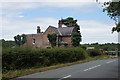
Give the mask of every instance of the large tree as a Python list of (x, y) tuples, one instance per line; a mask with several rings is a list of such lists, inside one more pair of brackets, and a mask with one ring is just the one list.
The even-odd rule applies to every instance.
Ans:
[(77, 20), (75, 20), (71, 17), (69, 17), (65, 19), (61, 19), (63, 25), (67, 26), (68, 27), (75, 27), (77, 32), (74, 32), (72, 35), (72, 45), (76, 47), (77, 46), (79, 46), (81, 39), (82, 41), (81, 36), (82, 38), (80, 31), (80, 27), (77, 23)]
[(77, 31), (80, 32), (79, 29), (80, 31), (80, 27), (77, 23), (77, 20), (75, 20), (71, 17), (69, 17), (65, 19), (61, 19), (62, 23), (63, 24), (68, 27), (76, 27)]
[[(105, 12), (106, 11), (108, 16), (115, 21), (116, 26), (112, 28), (112, 32), (116, 31), (119, 32), (120, 32), (120, 1), (118, 2), (114, 2), (118, 0), (113, 0), (110, 2), (111, 1), (107, 2), (104, 2), (102, 6), (103, 8), (103, 12)], [(98, 2), (99, 2), (99, 0), (95, 0)]]

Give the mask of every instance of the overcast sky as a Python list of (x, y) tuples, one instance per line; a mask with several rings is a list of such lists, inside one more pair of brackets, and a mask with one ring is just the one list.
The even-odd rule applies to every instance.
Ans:
[[(0, 19), (1, 17), (0, 23), (2, 23), (2, 25), (0, 25), (2, 32), (0, 35), (0, 39), (10, 40), (14, 40), (14, 38), (12, 38), (18, 34), (35, 34), (36, 32), (36, 26), (40, 26), (42, 31), (45, 31), (48, 26), (51, 25), (57, 27), (58, 21), (59, 20), (62, 18), (73, 17), (73, 18), (78, 20), (78, 24), (80, 25), (80, 29), (82, 36), (82, 42), (80, 43), (96, 43), (94, 42), (103, 43), (107, 43), (118, 42), (118, 35), (116, 32), (112, 34), (111, 31), (112, 27), (115, 26), (114, 21), (107, 16), (106, 13), (102, 12), (102, 8), (100, 4), (99, 4), (94, 0), (71, 0), (30, 0), (22, 0), (24, 1), (17, 0), (13, 1), (15, 0), (8, 1), (10, 0), (3, 0), (1, 4), (0, 9), (3, 12), (0, 12)], [(105, 0), (101, 0), (101, 2), (103, 1)]]

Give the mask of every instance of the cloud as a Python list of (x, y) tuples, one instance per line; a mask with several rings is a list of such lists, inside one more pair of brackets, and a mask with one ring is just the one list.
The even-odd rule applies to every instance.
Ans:
[(21, 18), (25, 17), (22, 15), (17, 16), (20, 18)]
[[(1, 2), (96, 2), (96, 0), (73, 0), (75, 1), (71, 0), (21, 0), (23, 1), (19, 0), (1, 0)], [(120, 1), (118, 0), (97, 0), (101, 2), (110, 1)]]
[(24, 34), (22, 33), (27, 34), (35, 34), (36, 32), (36, 26), (39, 25), (40, 26), (42, 31), (45, 31), (48, 26), (51, 25), (57, 26), (57, 19), (51, 18), (47, 17), (49, 18), (39, 18), (31, 20), (15, 20), (17, 21), (13, 20), (15, 21), (9, 19), (5, 19), (5, 17), (2, 21), (2, 22), (0, 22), (1, 23), (2, 23), (2, 37), (0, 38), (3, 38), (7, 40), (11, 40), (12, 39), (13, 41), (13, 37), (17, 35), (18, 34)]
[[(13, 41), (13, 37), (17, 35), (18, 34), (35, 34), (36, 32), (36, 26), (40, 25), (38, 26), (40, 26), (42, 31), (45, 31), (49, 25), (51, 25), (57, 27), (58, 19), (49, 17), (42, 17), (40, 18), (35, 18), (31, 20), (19, 20), (15, 21), (7, 19), (4, 18), (0, 23), (4, 23), (1, 25), (3, 26), (2, 33), (3, 31), (2, 35), (3, 33), (2, 38), (3, 38), (7, 40), (11, 40), (12, 39)], [(117, 33), (111, 34), (111, 30), (112, 26), (113, 26), (115, 25), (111, 23), (109, 24), (103, 22), (91, 20), (78, 20), (78, 24), (80, 25), (81, 31), (80, 29), (82, 36), (82, 43), (92, 43), (97, 42), (101, 43), (112, 42), (117, 42), (118, 38), (118, 37)]]
[(80, 26), (81, 30), (82, 38), (82, 43), (93, 43), (97, 42), (101, 43), (114, 42), (118, 42), (118, 34), (116, 33), (112, 34), (111, 31), (112, 27), (115, 26), (113, 22), (110, 23), (97, 21), (93, 20), (80, 20), (79, 19), (78, 24), (80, 24), (81, 28)]
[(19, 0), (1, 0), (1, 2), (92, 2), (96, 0), (73, 0), (75, 1), (71, 0), (21, 0), (23, 1)]
[[(25, 11), (23, 10), (30, 10), (39, 8), (39, 11), (41, 7), (49, 7), (66, 8), (72, 8), (73, 11), (73, 7), (76, 8), (76, 13), (78, 10), (82, 10), (78, 12), (83, 12), (85, 9), (85, 11), (89, 11), (89, 7), (93, 4), (95, 3), (93, 2), (91, 3), (90, 1), (86, 0), (82, 0), (82, 2), (75, 0), (73, 3), (73, 0), (54, 0), (54, 3), (53, 0), (44, 0), (40, 2), (36, 0), (32, 1), (34, 0), (27, 1), (29, 0), (23, 0), (23, 3), (22, 1), (16, 2), (19, 0), (10, 0), (14, 2), (8, 2), (6, 1), (8, 0), (3, 0), (7, 2), (4, 2), (3, 1), (1, 8), (3, 12), (1, 13), (5, 14), (0, 22), (1, 24), (2, 22), (2, 37), (0, 38), (4, 38), (8, 40), (12, 39), (13, 41), (13, 37), (17, 35), (18, 34), (24, 34), (22, 33), (29, 34), (36, 33), (36, 26), (39, 25), (44, 32), (49, 25), (57, 26), (58, 20), (59, 19), (48, 17), (44, 17), (34, 18), (27, 20), (23, 19), (25, 18), (24, 14), (21, 14)], [(82, 43), (101, 42), (99, 43), (110, 42), (117, 42), (117, 33), (111, 34), (111, 29), (114, 24), (112, 23), (103, 22), (99, 21), (91, 20), (78, 20), (78, 24), (79, 23), (81, 27), (82, 39)], [(87, 9), (84, 8), (87, 7)]]
[(32, 9), (37, 8), (44, 7), (48, 6), (46, 7), (61, 7), (59, 8), (63, 7), (62, 8), (68, 7), (72, 8), (70, 7), (82, 7), (93, 4), (93, 2), (89, 2), (89, 0), (85, 0), (81, 2), (78, 0), (73, 1), (71, 0), (53, 0), (55, 1), (51, 0), (53, 1), (49, 0), (45, 0), (43, 1), (37, 2), (33, 1), (29, 2), (31, 1), (25, 1), (27, 2), (22, 1), (18, 2), (14, 1), (16, 2), (12, 1), (14, 2), (3, 2), (1, 7), (0, 5), (0, 9), (4, 10), (2, 11), (7, 10), (21, 10)]
[(60, 1), (62, 2), (56, 1), (55, 2), (44, 0), (46, 1), (40, 2), (3, 2), (1, 7), (0, 5), (0, 10), (2, 10), (1, 15), (5, 15), (7, 17), (11, 17), (12, 18), (18, 16), (20, 12), (28, 11), (31, 10), (36, 9), (40, 10), (40, 8), (44, 8), (43, 7), (47, 9), (48, 7), (57, 8), (64, 8), (62, 9), (66, 8), (70, 8), (69, 9), (71, 8), (77, 11), (78, 10), (82, 12), (86, 12), (85, 11), (87, 12), (91, 10), (89, 7), (92, 6), (90, 5), (94, 3), (84, 2), (77, 2), (73, 1), (75, 2), (70, 1), (72, 2)]
[(2, 6), (0, 7), (3, 11), (7, 10), (7, 11), (11, 10), (9, 11), (14, 10), (14, 11), (21, 10), (32, 9), (40, 7), (40, 4), (39, 3), (29, 2), (20, 2), (22, 3), (18, 2), (6, 2), (2, 3)]

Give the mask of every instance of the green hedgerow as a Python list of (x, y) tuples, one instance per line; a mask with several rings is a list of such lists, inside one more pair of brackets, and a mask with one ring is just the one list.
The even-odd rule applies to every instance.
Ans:
[(30, 68), (35, 67), (39, 67), (50, 66), (56, 64), (63, 63), (72, 62), (80, 60), (86, 59), (88, 55), (87, 54), (85, 50), (79, 47), (75, 48), (60, 48), (44, 49), (39, 49), (23, 48), (17, 48), (9, 49), (11, 48), (7, 49), (7, 48), (2, 50), (2, 60), (3, 58), (2, 63), (3, 63), (2, 65), (2, 69), (3, 73), (5, 73), (11, 70), (17, 70)]

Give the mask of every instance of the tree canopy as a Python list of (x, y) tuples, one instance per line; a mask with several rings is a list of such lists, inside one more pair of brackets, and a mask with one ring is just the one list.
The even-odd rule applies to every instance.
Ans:
[[(101, 6), (104, 7), (103, 10), (104, 13), (106, 11), (108, 16), (115, 21), (116, 26), (112, 28), (112, 32), (116, 31), (119, 32), (120, 32), (120, 0), (119, 2), (115, 2), (115, 0), (112, 0), (112, 2), (108, 1), (110, 2), (103, 2), (105, 3)], [(97, 2), (99, 1), (97, 0), (96, 0)]]
[(77, 46), (79, 46), (81, 39), (82, 41), (81, 36), (82, 38), (80, 31), (80, 27), (77, 23), (77, 20), (75, 20), (71, 17), (69, 17), (65, 19), (61, 19), (63, 25), (67, 26), (68, 27), (75, 27), (76, 29), (76, 33), (75, 31), (72, 35), (72, 45), (76, 47)]
[(14, 37), (15, 43), (20, 46), (24, 44), (26, 41), (26, 35), (24, 34), (20, 35), (18, 35)]
[(75, 20), (71, 17), (69, 17), (65, 19), (61, 19), (62, 23), (63, 24), (68, 27), (76, 27), (76, 28), (79, 33), (80, 27), (77, 23), (77, 20)]

